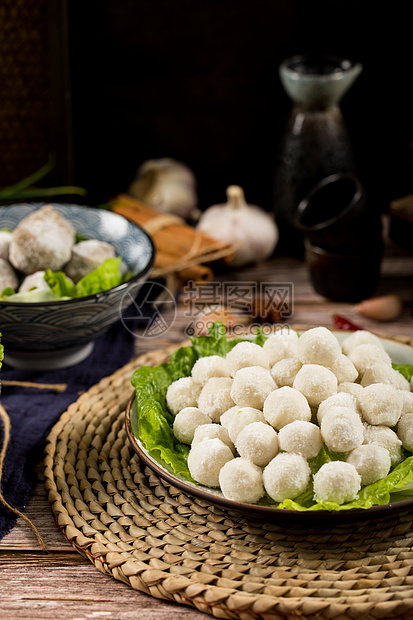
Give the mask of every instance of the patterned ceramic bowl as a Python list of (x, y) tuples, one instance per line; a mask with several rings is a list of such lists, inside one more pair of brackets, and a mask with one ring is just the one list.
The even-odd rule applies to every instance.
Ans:
[[(71, 222), (77, 232), (84, 237), (108, 242), (114, 246), (117, 254), (122, 257), (133, 275), (129, 281), (102, 293), (76, 299), (36, 303), (0, 301), (0, 333), (5, 352), (5, 363), (17, 368), (46, 370), (66, 367), (82, 361), (91, 353), (95, 339), (116, 322), (133, 302), (140, 288), (145, 281), (154, 262), (155, 250), (151, 239), (140, 227), (121, 216), (112, 212), (92, 207), (52, 203), (53, 208)], [(42, 207), (44, 203), (32, 203), (0, 207), (0, 229), (14, 229), (23, 218)]]

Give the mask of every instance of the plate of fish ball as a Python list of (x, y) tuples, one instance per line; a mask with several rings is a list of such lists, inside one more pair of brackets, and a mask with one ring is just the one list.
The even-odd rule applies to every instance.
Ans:
[(344, 523), (383, 518), (413, 509), (413, 347), (397, 340), (382, 338), (368, 331), (342, 332), (319, 325), (300, 332), (286, 326), (267, 334), (261, 332), (238, 339), (224, 338), (222, 325), (215, 323), (208, 336), (191, 338), (191, 345), (178, 348), (166, 362), (155, 368), (137, 367), (130, 381), (134, 389), (126, 408), (126, 429), (131, 446), (143, 462), (169, 484), (207, 502), (265, 520), (295, 524)]

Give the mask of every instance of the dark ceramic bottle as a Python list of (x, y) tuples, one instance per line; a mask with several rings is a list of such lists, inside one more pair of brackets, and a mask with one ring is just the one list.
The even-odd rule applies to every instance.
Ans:
[(362, 65), (357, 62), (331, 56), (312, 57), (303, 55), (289, 58), (282, 62), (279, 68), (280, 79), (286, 92), (292, 100), (292, 106), (278, 151), (274, 185), (274, 212), (280, 231), (279, 249), (289, 254), (302, 254), (304, 245), (301, 232), (294, 225), (296, 210), (302, 198), (307, 195), (313, 186), (322, 179), (337, 172), (353, 172), (355, 168), (354, 154), (340, 105), (340, 101), (362, 70)]

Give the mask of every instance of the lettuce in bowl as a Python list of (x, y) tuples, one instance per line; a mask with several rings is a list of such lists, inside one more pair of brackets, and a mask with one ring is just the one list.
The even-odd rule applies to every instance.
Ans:
[(69, 280), (63, 271), (54, 272), (50, 270), (46, 270), (44, 278), (49, 288), (35, 288), (29, 291), (22, 293), (15, 293), (14, 289), (6, 288), (1, 294), (0, 299), (15, 302), (40, 302), (79, 298), (100, 293), (120, 285), (128, 280), (131, 275), (130, 273), (124, 274), (121, 268), (121, 257), (106, 259), (100, 266), (85, 276), (75, 284)]

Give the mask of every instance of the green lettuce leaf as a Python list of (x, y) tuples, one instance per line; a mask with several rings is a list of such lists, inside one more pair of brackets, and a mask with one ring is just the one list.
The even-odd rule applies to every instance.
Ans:
[(16, 294), (15, 290), (14, 289), (10, 287), (6, 287), (2, 292), (1, 294), (1, 298), (4, 298), (9, 297)]
[(84, 277), (74, 286), (62, 271), (54, 272), (47, 270), (45, 274), (45, 279), (52, 291), (60, 297), (65, 297), (78, 298), (96, 294), (110, 289), (121, 284), (129, 278), (131, 274), (122, 274), (120, 266), (122, 258), (118, 257), (105, 260), (99, 267)]
[(57, 298), (61, 298), (66, 297), (71, 298), (76, 296), (75, 289), (75, 285), (67, 278), (66, 274), (61, 271), (54, 272), (50, 270), (46, 270), (44, 278), (50, 289)]
[(190, 339), (192, 346), (196, 352), (198, 357), (206, 357), (212, 355), (217, 355), (224, 357), (236, 344), (243, 339), (235, 338), (231, 340), (227, 340), (225, 325), (219, 321), (212, 324), (209, 329), (209, 336), (191, 337)]
[(49, 287), (44, 289), (36, 288), (24, 293), (15, 293), (14, 289), (8, 288), (4, 289), (1, 294), (0, 299), (16, 302), (39, 302), (64, 300), (74, 298), (79, 298), (103, 292), (117, 286), (130, 279), (131, 275), (130, 273), (123, 274), (121, 268), (121, 257), (106, 259), (99, 267), (81, 279), (77, 284), (73, 284), (67, 277), (63, 271), (56, 271), (46, 270), (44, 278)]
[(124, 275), (121, 270), (121, 257), (106, 259), (99, 267), (80, 280), (76, 285), (76, 297), (82, 297), (106, 291), (117, 286), (130, 279), (131, 273)]
[(392, 364), (393, 368), (399, 372), (409, 381), (412, 379), (413, 373), (413, 365), (400, 365)]
[(7, 292), (13, 289), (5, 289), (2, 294), (1, 300), (5, 300), (15, 302), (36, 303), (40, 303), (52, 301), (58, 301), (64, 299), (69, 299), (69, 297), (60, 297), (48, 288), (35, 288), (25, 292), (19, 293), (9, 293)]
[[(147, 367), (142, 367), (133, 373), (131, 381), (136, 393), (136, 419), (132, 414), (131, 421), (132, 431), (150, 453), (170, 471), (182, 476), (188, 480), (192, 480), (187, 464), (187, 456), (189, 452), (189, 447), (177, 441), (172, 428), (174, 416), (168, 411), (165, 399), (167, 389), (172, 382), (181, 376), (185, 376), (170, 363), (164, 363), (155, 368)], [(178, 368), (185, 370), (193, 364), (193, 353), (189, 353), (185, 348), (177, 349), (175, 358), (178, 362)]]

